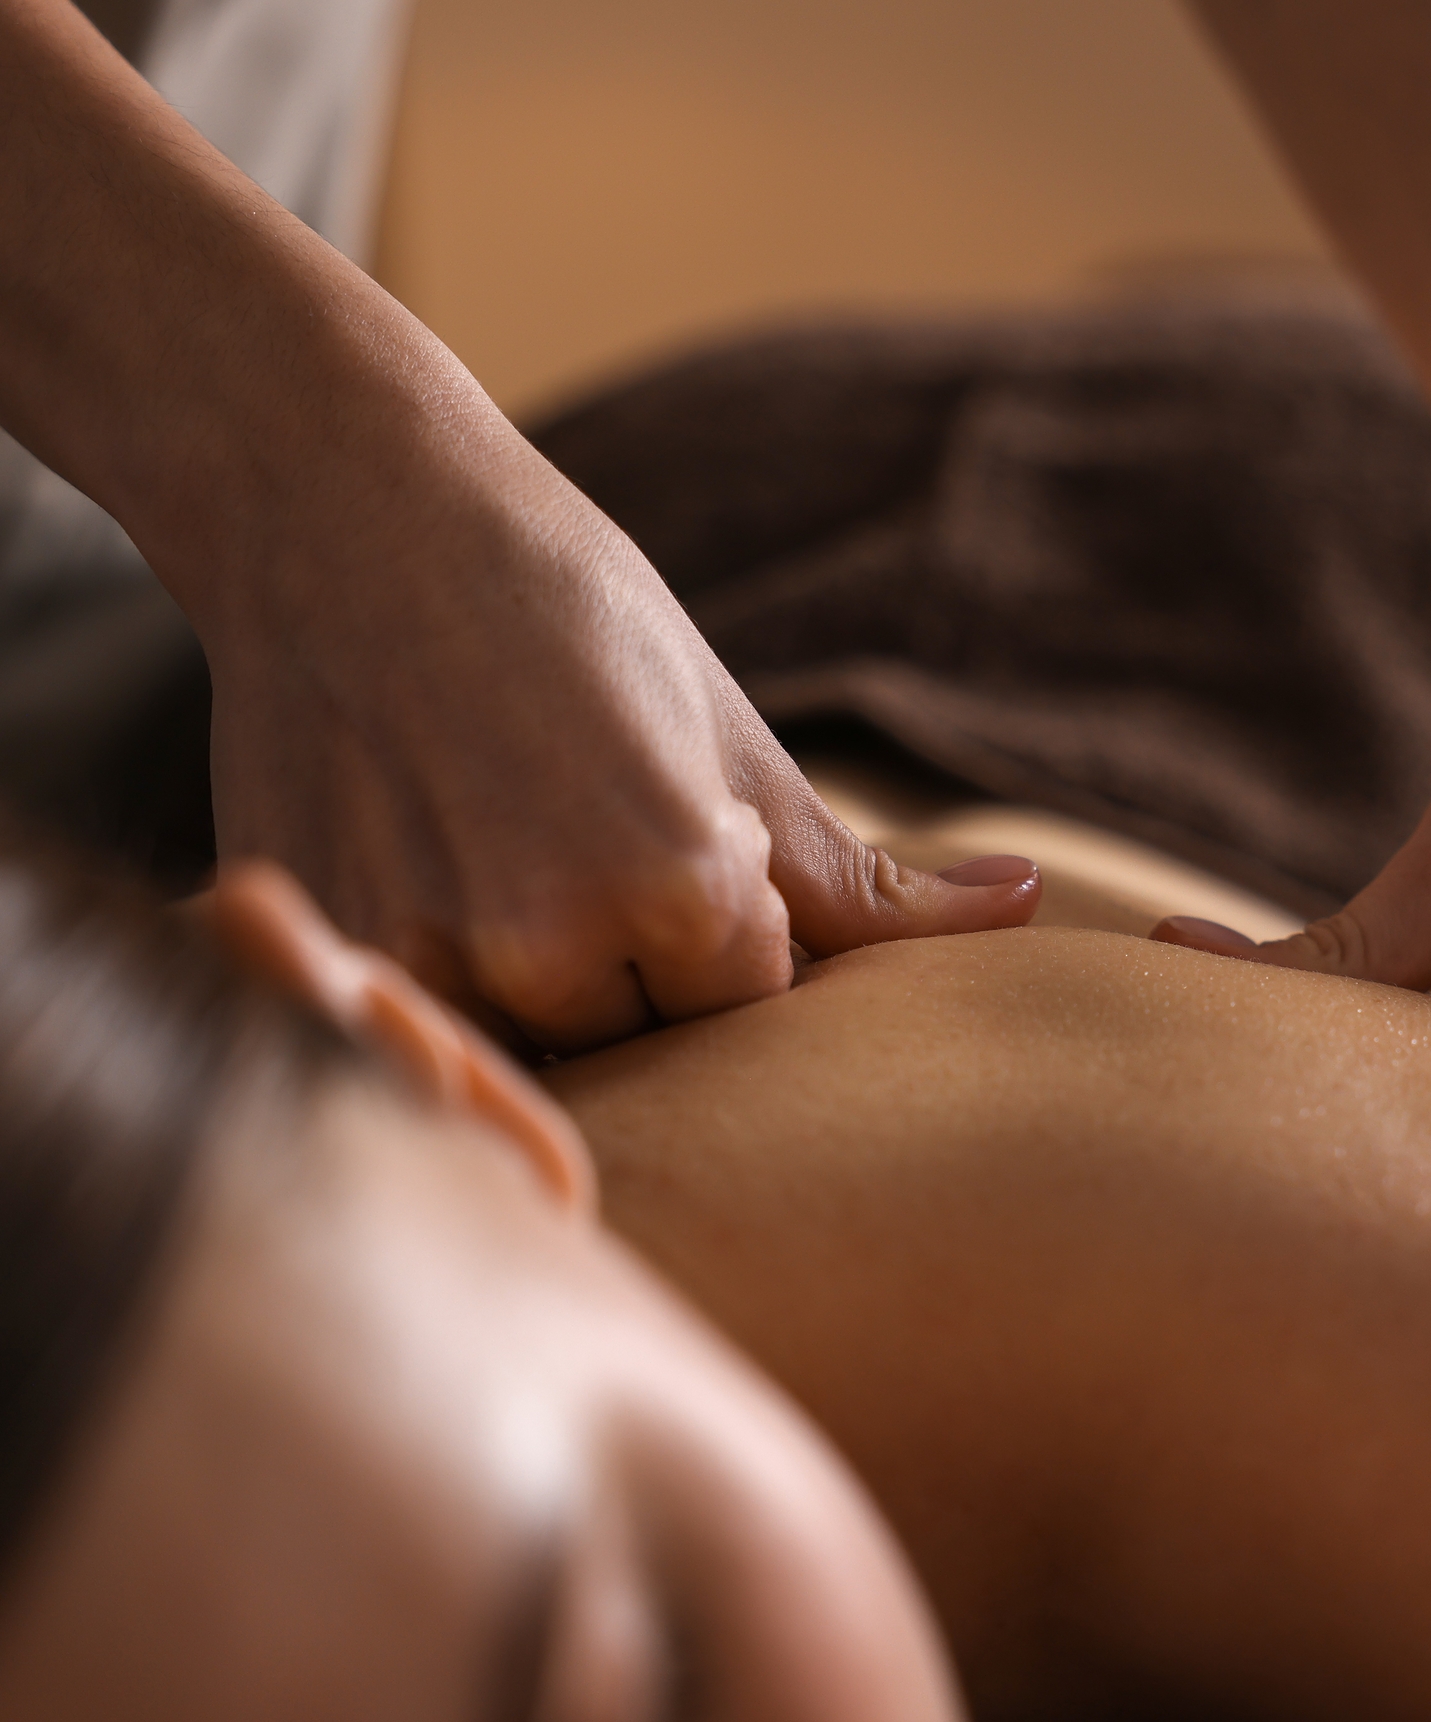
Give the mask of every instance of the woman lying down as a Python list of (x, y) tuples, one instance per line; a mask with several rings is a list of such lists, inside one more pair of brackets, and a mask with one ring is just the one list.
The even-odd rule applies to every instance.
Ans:
[(0, 1330), (1, 1715), (30, 1722), (248, 1722), (950, 1722), (954, 1718), (1424, 1718), (1431, 1710), (1431, 1151), (1431, 1006), (1418, 995), (1105, 934), (1015, 930), (872, 948), (809, 967), (791, 994), (554, 1068), (544, 1093), (382, 960), (343, 943), (284, 875), (257, 866), (225, 877), (202, 925), (156, 914), (6, 841), (0, 861)]

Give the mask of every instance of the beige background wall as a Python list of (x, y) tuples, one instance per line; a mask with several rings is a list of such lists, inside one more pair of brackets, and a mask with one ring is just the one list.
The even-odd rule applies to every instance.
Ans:
[(649, 0), (419, 0), (403, 95), (377, 273), (458, 352), (505, 408), (519, 413), (633, 361), (707, 333), (814, 310), (1002, 304), (1074, 290), (1107, 269), (1146, 259), (1316, 258), (1320, 245), (1219, 69), (1172, 0)]

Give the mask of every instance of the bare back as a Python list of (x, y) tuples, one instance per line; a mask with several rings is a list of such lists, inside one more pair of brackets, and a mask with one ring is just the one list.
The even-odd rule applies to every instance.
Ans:
[(1416, 1716), (1431, 1708), (1426, 1602), (1431, 1586), (1431, 1003), (1409, 992), (1236, 962), (1104, 933), (1020, 930), (870, 948), (812, 967), (792, 994), (560, 1066), (549, 1081), (588, 1134), (603, 1171), (607, 1217), (812, 1409), (873, 1486), (924, 1571), (981, 1715), (1084, 1714), (1082, 1706), (1213, 1705), (1218, 1714)]

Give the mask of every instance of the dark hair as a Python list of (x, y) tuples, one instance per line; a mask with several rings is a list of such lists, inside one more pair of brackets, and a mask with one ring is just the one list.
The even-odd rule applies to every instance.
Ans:
[(269, 989), (241, 975), (199, 928), (133, 889), (93, 877), (67, 855), (39, 845), (0, 814), (0, 1570), (12, 1560), (117, 1363), (174, 1235), (196, 1164), (215, 1133), (219, 1109), (249, 1082), (309, 1091), (320, 1075), (356, 1055), (340, 1036)]

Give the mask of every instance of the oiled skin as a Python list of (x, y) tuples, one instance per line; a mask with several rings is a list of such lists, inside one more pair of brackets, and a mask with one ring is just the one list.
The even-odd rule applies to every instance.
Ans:
[(865, 949), (812, 967), (793, 993), (558, 1067), (548, 1080), (587, 1133), (602, 1169), (607, 1217), (788, 1386), (842, 1444), (881, 1499), (930, 1586), (980, 1716), (1426, 1717), (1431, 1711), (1431, 1007), (1419, 994), (1213, 957), (1113, 935), (1058, 929), (1003, 932)]

